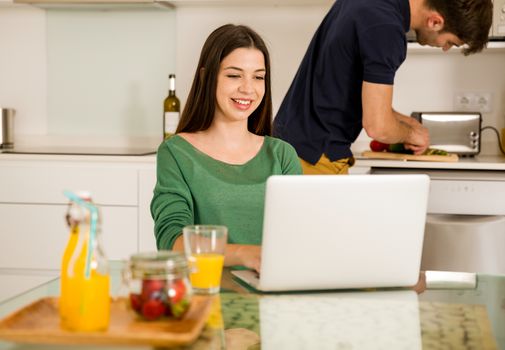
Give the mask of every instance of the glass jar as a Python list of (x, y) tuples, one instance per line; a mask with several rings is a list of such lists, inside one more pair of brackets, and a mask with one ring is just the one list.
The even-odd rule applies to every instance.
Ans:
[(156, 252), (141, 253), (131, 256), (129, 263), (124, 272), (124, 282), (128, 286), (130, 306), (136, 313), (144, 319), (149, 321), (167, 317), (179, 319), (182, 318), (190, 306), (192, 291), (189, 280), (187, 259), (183, 253), (172, 251), (160, 251)]

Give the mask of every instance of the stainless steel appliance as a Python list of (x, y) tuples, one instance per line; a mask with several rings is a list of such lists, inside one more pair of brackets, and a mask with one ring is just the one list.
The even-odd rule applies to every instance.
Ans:
[(6, 149), (14, 147), (14, 122), (15, 110), (10, 108), (0, 108), (0, 113), (1, 117), (0, 124), (0, 149)]
[(424, 125), (428, 130), (430, 134), (430, 146), (434, 148), (441, 149), (451, 153), (462, 155), (471, 156), (479, 154), (480, 150), (481, 129), (482, 117), (479, 112), (413, 112), (411, 115)]

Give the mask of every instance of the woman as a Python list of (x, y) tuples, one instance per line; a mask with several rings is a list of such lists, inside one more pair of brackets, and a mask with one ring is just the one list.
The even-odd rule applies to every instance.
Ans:
[(225, 256), (225, 265), (242, 265), (259, 271), (265, 184), (267, 177), (276, 174), (301, 174), (301, 167), (296, 153), (292, 147), (283, 141), (271, 137), (272, 109), (270, 82), (270, 66), (268, 50), (260, 36), (248, 27), (228, 24), (216, 29), (207, 39), (203, 47), (191, 89), (175, 135), (160, 145), (157, 156), (157, 181), (151, 206), (151, 212), (155, 222), (155, 232), (158, 249), (183, 250), (182, 227), (192, 224), (215, 224), (228, 226), (228, 243)]

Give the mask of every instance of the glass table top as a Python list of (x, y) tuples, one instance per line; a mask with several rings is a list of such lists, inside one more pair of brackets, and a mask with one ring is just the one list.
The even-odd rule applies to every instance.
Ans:
[[(214, 298), (210, 316), (202, 333), (195, 343), (182, 349), (319, 349), (505, 349), (505, 276), (478, 275), (477, 288), (469, 289), (426, 290), (419, 292), (408, 289), (397, 289), (308, 293), (256, 294), (233, 279), (229, 271), (224, 270), (221, 293)], [(59, 280), (55, 278), (25, 292), (0, 302), (0, 319), (40, 298), (59, 295)], [(69, 345), (47, 345), (0, 342), (0, 349), (66, 349)], [(126, 292), (121, 286), (120, 274), (121, 263), (113, 263), (111, 275), (112, 291), (117, 295)], [(98, 346), (93, 349), (117, 349), (125, 347)], [(88, 349), (90, 346), (72, 346), (72, 349)], [(139, 346), (131, 349), (146, 349), (151, 348)]]

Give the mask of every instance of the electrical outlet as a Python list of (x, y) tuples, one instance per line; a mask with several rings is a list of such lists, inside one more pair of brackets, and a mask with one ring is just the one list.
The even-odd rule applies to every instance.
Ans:
[(454, 109), (458, 111), (472, 111), (473, 105), (474, 96), (473, 93), (456, 93), (454, 97)]
[(488, 92), (459, 92), (454, 95), (454, 109), (458, 111), (477, 111), (483, 113), (488, 113), (492, 112), (492, 94)]
[(475, 105), (478, 106), (478, 110), (482, 113), (488, 113), (492, 112), (492, 97), (491, 93), (479, 93), (475, 95)]

